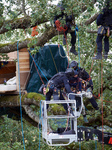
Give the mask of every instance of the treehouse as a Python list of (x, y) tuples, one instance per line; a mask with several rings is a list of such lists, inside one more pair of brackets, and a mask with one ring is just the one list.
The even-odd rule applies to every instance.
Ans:
[[(17, 93), (19, 92), (19, 85), (18, 70), (17, 53), (17, 51), (9, 53), (8, 54), (9, 59), (7, 61), (3, 60), (0, 61), (0, 93), (6, 93), (4, 94), (12, 93), (12, 92), (16, 94)], [(20, 78), (20, 87), (22, 91), (24, 91), (26, 87), (28, 80), (30, 71), (29, 54), (26, 48), (19, 50), (19, 62)]]
[(46, 84), (51, 77), (58, 72), (65, 71), (68, 65), (68, 60), (66, 56), (66, 54), (62, 46), (60, 44), (60, 46), (52, 44), (48, 45), (46, 44), (44, 47), (40, 48), (36, 54), (32, 56), (27, 50), (26, 48), (19, 50), (19, 71), (18, 69), (18, 64), (16, 60), (17, 60), (17, 51), (8, 54), (9, 58), (7, 62), (3, 60), (1, 61), (0, 62), (0, 93), (3, 93), (8, 94), (11, 92), (15, 93), (15, 94), (19, 92), (19, 77), (18, 79), (19, 72), (20, 74), (20, 83), (21, 91), (27, 90), (25, 91), (30, 92), (38, 92), (39, 89), (42, 83)]

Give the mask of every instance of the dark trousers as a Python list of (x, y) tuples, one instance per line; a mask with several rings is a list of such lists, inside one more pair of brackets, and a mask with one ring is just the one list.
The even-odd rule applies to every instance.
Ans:
[[(74, 46), (76, 42), (76, 35), (75, 31), (70, 33), (71, 35), (71, 42), (72, 46)], [(67, 36), (68, 30), (72, 28), (69, 27), (69, 25), (65, 25), (69, 28), (65, 31), (65, 33), (64, 37), (66, 38)]]
[(101, 35), (98, 35), (96, 41), (97, 45), (97, 49), (98, 53), (101, 53), (102, 51), (102, 42), (104, 36), (104, 48), (105, 52), (109, 52), (109, 37)]
[(98, 104), (96, 102), (95, 98), (93, 97), (90, 99), (89, 100), (94, 108), (97, 110), (99, 109)]
[[(50, 101), (52, 94), (53, 96), (53, 100), (65, 100), (60, 89), (56, 89), (58, 90), (54, 92), (53, 90), (48, 91), (46, 94), (46, 101)], [(64, 108), (66, 111), (67, 112), (68, 112), (68, 108), (66, 103), (64, 104), (65, 103), (62, 104)], [(47, 107), (48, 109), (48, 104)]]

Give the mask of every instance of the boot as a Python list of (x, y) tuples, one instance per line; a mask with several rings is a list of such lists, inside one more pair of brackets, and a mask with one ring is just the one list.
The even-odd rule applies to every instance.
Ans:
[(66, 45), (66, 39), (67, 38), (63, 37), (63, 45)]
[(72, 46), (70, 50), (70, 52), (74, 54), (74, 55), (78, 55), (78, 54), (75, 49), (75, 46)]
[(104, 55), (104, 59), (107, 59), (108, 57), (108, 52), (105, 52)]
[(102, 54), (100, 53), (97, 53), (97, 55), (91, 59), (102, 59)]

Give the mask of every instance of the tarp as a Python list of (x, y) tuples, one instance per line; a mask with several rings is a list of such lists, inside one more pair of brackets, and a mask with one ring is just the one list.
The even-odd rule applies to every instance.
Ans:
[[(66, 56), (65, 52), (61, 44), (59, 49), (58, 45), (46, 45), (38, 50), (40, 51), (36, 53), (34, 57), (34, 62), (32, 58), (31, 56), (30, 61), (30, 67), (31, 69), (30, 74), (30, 78), (26, 88), (27, 92), (38, 92), (39, 89), (42, 84), (42, 83), (41, 79), (42, 78), (43, 81), (45, 85), (51, 77), (56, 74), (56, 73), (65, 71), (68, 65), (68, 60)], [(33, 61), (33, 63), (31, 62)], [(39, 77), (41, 76), (41, 78)]]

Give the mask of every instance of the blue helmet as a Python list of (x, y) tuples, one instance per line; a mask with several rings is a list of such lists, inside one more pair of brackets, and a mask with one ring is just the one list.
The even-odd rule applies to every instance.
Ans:
[(65, 72), (66, 76), (69, 77), (73, 77), (74, 75), (74, 70), (72, 68), (68, 68)]
[(72, 61), (70, 64), (70, 68), (77, 68), (78, 67), (78, 63), (76, 61)]

